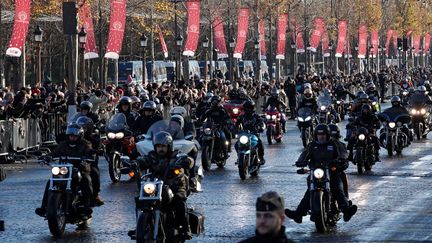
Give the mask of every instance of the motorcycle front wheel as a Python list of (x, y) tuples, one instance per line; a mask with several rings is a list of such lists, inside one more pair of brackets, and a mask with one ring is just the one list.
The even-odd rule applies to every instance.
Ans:
[(137, 220), (136, 233), (136, 242), (139, 243), (156, 243), (156, 240), (153, 239), (154, 221), (152, 215), (148, 213), (142, 212), (141, 212)]
[(392, 156), (393, 154), (393, 141), (392, 137), (389, 136), (388, 139), (388, 141), (386, 141), (387, 145), (388, 156)]
[(325, 208), (326, 203), (323, 191), (315, 191), (312, 195), (312, 216), (314, 219), (316, 228), (318, 233), (323, 233), (327, 231), (326, 209)]
[(245, 180), (248, 172), (248, 155), (242, 155), (238, 157), (238, 163), (239, 175), (241, 179), (241, 180)]
[(210, 152), (211, 154), (210, 147), (208, 145), (204, 145), (202, 148), (201, 160), (202, 164), (203, 167), (205, 171), (209, 171), (211, 167)]
[(119, 182), (121, 178), (120, 165), (120, 157), (118, 154), (114, 153), (108, 158), (111, 159), (107, 162), (109, 162), (109, 174), (111, 179), (113, 183), (115, 183)]
[(360, 175), (363, 174), (364, 170), (363, 166), (364, 160), (363, 155), (360, 150), (356, 150), (355, 158), (354, 158), (356, 162), (358, 174)]
[(50, 194), (47, 205), (47, 217), (49, 229), (51, 233), (54, 237), (60, 237), (64, 234), (66, 223), (65, 201), (63, 196), (62, 194), (58, 192), (53, 192), (55, 193)]

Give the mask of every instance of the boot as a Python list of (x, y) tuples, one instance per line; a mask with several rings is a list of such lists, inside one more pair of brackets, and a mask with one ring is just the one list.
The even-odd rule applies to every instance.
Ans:
[(299, 224), (302, 223), (302, 216), (296, 211), (291, 210), (289, 209), (285, 209), (285, 215), (289, 218), (293, 219), (295, 222)]
[(343, 218), (346, 223), (347, 222), (351, 219), (353, 215), (355, 215), (357, 211), (357, 206), (355, 205), (351, 205), (353, 206), (347, 206), (343, 211), (343, 215), (344, 213)]
[(97, 195), (94, 201), (95, 201), (95, 205), (97, 206), (101, 206), (104, 205), (104, 202), (101, 197), (100, 194), (97, 194)]
[(353, 160), (353, 151), (351, 150), (349, 150), (348, 161), (353, 161), (354, 165), (355, 164)]
[(259, 162), (261, 166), (264, 165), (266, 161), (265, 160), (263, 155), (259, 156)]
[(184, 240), (186, 241), (187, 240), (191, 240), (192, 238), (192, 233), (189, 225), (188, 224), (187, 228), (183, 227), (179, 230), (180, 237)]
[(375, 158), (375, 162), (381, 162), (380, 158), (379, 157), (379, 153), (380, 152), (376, 151), (374, 156)]
[(35, 211), (36, 214), (41, 217), (45, 217), (46, 213), (46, 209), (44, 208), (36, 208)]

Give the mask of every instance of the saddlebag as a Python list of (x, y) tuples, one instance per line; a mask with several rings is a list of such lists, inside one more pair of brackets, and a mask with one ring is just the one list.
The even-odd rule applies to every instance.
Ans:
[(195, 209), (188, 208), (189, 222), (192, 233), (196, 235), (199, 235), (204, 232), (204, 216), (202, 213), (195, 211), (193, 210)]

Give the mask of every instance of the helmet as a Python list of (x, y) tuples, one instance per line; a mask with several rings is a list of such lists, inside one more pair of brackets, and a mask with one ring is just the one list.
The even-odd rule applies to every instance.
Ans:
[(80, 109), (83, 110), (88, 110), (90, 111), (92, 109), (93, 105), (91, 102), (87, 101), (82, 101), (80, 104)]
[(177, 107), (173, 107), (170, 111), (171, 116), (176, 115), (177, 115), (177, 114), (182, 116), (184, 118), (187, 114), (187, 112), (185, 108), (180, 106), (175, 106)]
[(153, 137), (153, 142), (154, 150), (156, 150), (156, 145), (164, 145), (168, 146), (168, 152), (172, 152), (173, 146), (173, 139), (171, 135), (167, 132), (163, 131), (159, 132)]
[(313, 94), (311, 89), (309, 88), (308, 88), (304, 90), (304, 96), (307, 98), (312, 98), (312, 96)]
[(363, 94), (367, 94), (363, 91), (358, 91), (356, 95), (356, 97), (360, 99), (360, 98)]
[(329, 140), (330, 136), (330, 132), (329, 128), (327, 124), (321, 124), (323, 123), (319, 124), (315, 127), (314, 132), (314, 137), (315, 141), (317, 139), (317, 135), (320, 134), (326, 134)]
[(271, 92), (271, 96), (277, 97), (279, 95), (279, 91), (276, 86), (274, 87), (273, 87)]
[(214, 94), (211, 92), (207, 92), (204, 97), (203, 100), (203, 101), (208, 102), (210, 101), (208, 100), (212, 97), (213, 97)]
[(418, 87), (417, 90), (417, 91), (422, 92), (426, 92), (426, 90), (427, 90), (425, 86), (422, 85)]
[(255, 110), (255, 103), (252, 101), (246, 101), (243, 105), (244, 110), (245, 112), (250, 114), (254, 112)]
[(94, 124), (92, 119), (86, 116), (81, 116), (76, 120), (76, 124), (82, 128), (84, 133), (88, 132), (92, 132), (94, 127)]
[(156, 105), (159, 105), (160, 104), (160, 100), (156, 97), (153, 97), (153, 100)]
[(149, 98), (148, 94), (143, 92), (143, 93), (140, 94), (140, 98), (141, 102), (145, 102), (149, 100)]
[(399, 107), (401, 103), (401, 98), (398, 96), (393, 96), (391, 100), (391, 103), (393, 107)]
[(119, 108), (120, 108), (124, 105), (128, 105), (128, 111), (132, 110), (131, 109), (132, 104), (132, 100), (131, 98), (127, 96), (123, 96), (119, 101)]
[(341, 137), (340, 132), (340, 130), (338, 126), (334, 124), (330, 124), (328, 125), (330, 132), (330, 136), (334, 138), (339, 139)]
[(371, 114), (372, 112), (372, 107), (368, 104), (364, 104), (361, 109), (362, 114)]
[(375, 89), (376, 87), (374, 83), (373, 82), (370, 82), (366, 85), (366, 89)]
[(239, 96), (246, 96), (247, 94), (245, 89), (244, 88), (240, 88), (238, 92), (239, 94)]
[(131, 97), (132, 101), (132, 107), (136, 109), (139, 109), (140, 108), (140, 104), (141, 100), (137, 97), (135, 96), (133, 96)]
[(304, 90), (309, 89), (307, 88), (311, 89), (312, 87), (310, 83), (305, 83), (304, 86)]
[(76, 123), (72, 123), (74, 124), (71, 124), (67, 126), (65, 134), (68, 135), (72, 135), (80, 137), (82, 137), (82, 136), (84, 132), (81, 126), (80, 126)]
[(359, 98), (362, 103), (364, 103), (368, 102), (369, 98), (369, 96), (365, 93), (361, 95), (360, 98)]
[(429, 80), (425, 80), (424, 83), (424, 85), (430, 85), (430, 81)]
[(142, 105), (142, 110), (145, 111), (156, 111), (157, 106), (155, 102), (149, 100), (149, 101), (144, 102), (143, 107)]
[(181, 130), (184, 128), (184, 118), (179, 114), (175, 114), (177, 115), (173, 115), (170, 120), (170, 121), (174, 121), (178, 123), (179, 123)]
[(216, 95), (210, 98), (210, 103), (212, 107), (216, 107), (220, 105), (218, 104), (220, 104), (222, 100), (219, 96)]

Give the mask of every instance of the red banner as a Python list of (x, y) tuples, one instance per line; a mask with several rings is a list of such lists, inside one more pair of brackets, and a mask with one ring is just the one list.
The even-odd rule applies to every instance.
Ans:
[(6, 51), (6, 56), (16, 57), (20, 57), (22, 54), (22, 50), (26, 40), (30, 18), (30, 10), (31, 0), (15, 0), (15, 11), (13, 31), (10, 40), (8, 48)]
[(338, 40), (335, 57), (342, 57), (342, 54), (344, 50), (346, 38), (347, 32), (347, 21), (345, 20), (339, 20), (338, 25)]
[(94, 33), (94, 29), (91, 12), (90, 9), (90, 5), (87, 3), (80, 8), (78, 13), (80, 21), (81, 27), (85, 27), (84, 28), (87, 34), (87, 40), (85, 46), (85, 50), (84, 59), (92, 59), (97, 58), (99, 57)]
[(346, 40), (344, 54), (345, 58), (350, 58), (352, 57), (351, 53), (350, 40), (349, 35), (348, 35)]
[(393, 35), (393, 30), (391, 29), (390, 28), (387, 32), (387, 36), (386, 43), (385, 48), (386, 46), (386, 54), (387, 58), (389, 56), (389, 52), (391, 39)]
[(266, 54), (265, 37), (265, 31), (264, 20), (265, 19), (261, 18), (259, 23), (259, 27), (260, 47), (261, 59), (264, 60), (266, 59)]
[(300, 24), (296, 23), (295, 19), (291, 19), (290, 23), (290, 28), (292, 32), (293, 39), (295, 40), (296, 46), (296, 53), (304, 53), (305, 51), (305, 47), (303, 39), (303, 35), (302, 31), (301, 26)]
[(372, 46), (373, 50), (372, 48), (372, 53), (371, 53), (373, 58), (376, 58), (378, 55), (379, 39), (378, 35), (378, 31), (375, 30), (371, 32), (371, 42)]
[(218, 53), (218, 58), (226, 58), (228, 57), (228, 53), (227, 49), (224, 35), (223, 22), (221, 17), (219, 16), (215, 16), (212, 24), (213, 28), (214, 40), (214, 46)]
[(327, 30), (325, 29), (322, 35), (322, 44), (323, 56), (326, 57), (330, 57), (329, 43), (328, 34)]
[(321, 38), (321, 36), (324, 31), (325, 23), (324, 24), (324, 19), (320, 17), (316, 17), (313, 21), (314, 29), (311, 36), (310, 37), (310, 42), (309, 40), (310, 45), (311, 46), (307, 49), (313, 52), (316, 52), (317, 47), (318, 48)]
[(237, 38), (236, 45), (234, 51), (234, 57), (237, 58), (242, 58), (242, 54), (246, 43), (246, 39), (248, 30), (249, 18), (249, 9), (247, 8), (242, 8), (239, 10), (238, 17), (238, 25)]
[(398, 48), (397, 43), (398, 35), (397, 31), (393, 31), (393, 41), (394, 55), (397, 56), (398, 56)]
[(164, 39), (163, 34), (161, 30), (159, 25), (157, 26), (159, 34), (159, 38), (162, 48), (162, 50), (164, 54), (164, 58), (168, 58), (168, 51), (167, 46)]
[(365, 58), (366, 58), (367, 48), (367, 41), (368, 37), (367, 26), (364, 24), (363, 24), (359, 26), (359, 34), (358, 53), (358, 58), (362, 59)]
[(190, 57), (194, 56), (195, 52), (197, 48), (198, 44), (200, 29), (200, 1), (188, 1), (186, 5), (187, 6), (188, 14), (188, 22), (187, 39), (184, 52), (183, 53), (184, 56), (190, 56)]
[(288, 14), (280, 14), (278, 17), (278, 24), (277, 28), (278, 28), (277, 46), (276, 59), (285, 59), (286, 45), (286, 29), (288, 18)]
[(414, 35), (413, 38), (413, 42), (414, 52), (415, 56), (418, 56), (420, 53), (420, 43), (421, 39), (420, 35)]
[(431, 35), (428, 33), (427, 33), (424, 38), (424, 42), (423, 46), (424, 50), (423, 54), (426, 55), (429, 51), (430, 45)]
[(119, 59), (119, 54), (121, 50), (123, 39), (125, 29), (126, 13), (126, 6), (127, 0), (112, 0), (111, 3), (110, 29), (109, 34), (107, 52), (105, 55), (105, 58), (114, 59)]

